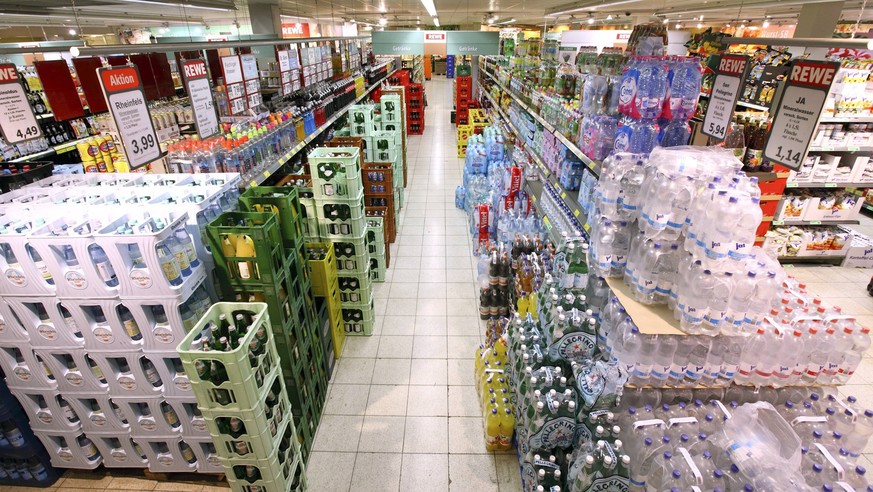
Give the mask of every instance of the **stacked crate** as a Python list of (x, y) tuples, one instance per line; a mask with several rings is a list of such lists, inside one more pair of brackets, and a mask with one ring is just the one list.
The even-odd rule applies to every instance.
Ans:
[(377, 282), (384, 282), (388, 265), (387, 246), (385, 239), (385, 234), (383, 224), (385, 217), (367, 217), (367, 233), (369, 241), (368, 253), (370, 264), (371, 278)]
[(394, 243), (399, 219), (399, 205), (401, 199), (398, 195), (398, 189), (402, 191), (402, 187), (398, 186), (395, 171), (396, 167), (388, 163), (377, 163), (366, 163), (364, 176), (365, 206), (367, 211), (374, 209), (380, 210), (385, 209), (384, 217), (389, 223), (385, 226), (390, 228), (387, 242)]
[(372, 289), (369, 274), (369, 261), (366, 242), (366, 222), (364, 214), (364, 194), (360, 150), (356, 147), (324, 147), (314, 149), (308, 156), (321, 238), (333, 243), (336, 257), (344, 330), (348, 334), (372, 335), (374, 316)]
[(345, 341), (345, 334), (342, 317), (342, 307), (339, 292), (337, 265), (333, 242), (307, 243), (307, 259), (311, 272), (313, 292), (316, 297), (316, 303), (324, 307), (326, 329), (327, 335), (324, 339), (325, 351), (325, 362), (328, 378), (330, 378), (335, 360), (341, 356)]
[[(303, 445), (304, 458), (308, 456), (326, 397), (327, 385), (321, 336), (317, 323), (308, 270), (304, 257), (304, 237), (299, 233), (301, 218), (295, 189), (290, 187), (274, 188), (259, 187), (239, 200), (253, 211), (258, 204), (265, 212), (224, 213), (208, 225), (208, 237), (215, 259), (217, 276), (224, 287), (223, 298), (229, 299), (266, 302), (269, 310), (269, 325), (275, 341), (282, 375), (291, 400), (291, 409), (295, 417), (298, 437)], [(227, 241), (247, 237), (251, 239), (254, 255), (235, 256), (238, 252), (226, 247)]]
[[(280, 357), (273, 331), (268, 305), (261, 303), (217, 303), (203, 316), (179, 346), (179, 353), (195, 394), (199, 411), (203, 416), (223, 470), (233, 491), (293, 492), (306, 490), (305, 461), (297, 436), (289, 397), (278, 361)], [(241, 316), (241, 323), (229, 322), (235, 328), (247, 327), (230, 346), (231, 351), (217, 347), (212, 333), (233, 338), (228, 329), (222, 328), (221, 315), (232, 321)]]
[(425, 116), (424, 89), (423, 84), (415, 83), (411, 83), (405, 86), (406, 96), (406, 117), (407, 133), (413, 135), (422, 135), (425, 127)]
[(459, 75), (455, 78), (455, 102), (456, 116), (455, 123), (458, 125), (465, 125), (470, 124), (469, 114), (470, 104), (473, 100), (472, 79), (471, 75)]
[[(12, 396), (5, 383), (0, 379), (0, 486), (23, 486), (46, 487), (51, 486), (61, 474), (50, 463), (50, 458), (39, 439), (33, 434), (28, 419), (33, 420), (33, 416), (24, 413), (20, 404)], [(48, 407), (50, 403), (34, 400), (36, 406), (44, 405), (45, 410), (40, 413), (41, 418), (51, 421), (54, 417)]]
[[(397, 101), (399, 97), (401, 111), (400, 113), (401, 123), (398, 128), (393, 122), (385, 122), (383, 116), (382, 130), (391, 131), (400, 131), (401, 148), (400, 157), (402, 161), (402, 188), (405, 188), (408, 180), (407, 171), (408, 166), (406, 153), (407, 149), (407, 137), (406, 114), (405, 110), (406, 104), (406, 95), (404, 87), (387, 87), (382, 90), (382, 98), (379, 100), (381, 105), (383, 100), (387, 102), (392, 100)], [(383, 104), (382, 111), (388, 109), (387, 104)], [(395, 176), (399, 184), (400, 179)]]
[(446, 77), (450, 79), (455, 77), (455, 66), (456, 60), (454, 55), (448, 55), (446, 59)]

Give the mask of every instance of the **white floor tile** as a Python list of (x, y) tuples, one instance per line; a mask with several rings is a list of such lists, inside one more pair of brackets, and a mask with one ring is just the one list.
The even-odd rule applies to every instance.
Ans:
[(409, 385), (377, 385), (375, 384), (370, 386), (369, 395), (366, 411), (366, 415), (399, 416), (405, 416), (407, 406)]
[(361, 436), (358, 447), (358, 452), (401, 453), (403, 447), (406, 417), (398, 416), (384, 416), (366, 415), (363, 421)]
[(494, 454), (449, 454), (449, 469), (450, 491), (464, 492), (474, 490), (478, 492), (499, 492), (498, 478)]
[(400, 488), (405, 491), (428, 492), (446, 492), (449, 486), (448, 454), (410, 454), (404, 453), (401, 474), (401, 481)]
[(407, 417), (404, 440), (404, 453), (448, 453), (448, 417), (432, 417)]
[[(385, 492), (399, 490), (402, 464), (402, 454), (394, 453), (370, 453), (360, 452), (357, 456), (351, 483), (351, 490), (357, 492)], [(329, 490), (327, 489), (311, 489), (315, 490)]]

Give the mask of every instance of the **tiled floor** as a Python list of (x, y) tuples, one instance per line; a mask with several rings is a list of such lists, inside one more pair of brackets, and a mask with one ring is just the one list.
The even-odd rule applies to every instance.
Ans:
[[(460, 183), (463, 161), (456, 157), (455, 127), (450, 123), (452, 81), (437, 76), (427, 86), (426, 135), (409, 137), (407, 203), (401, 215), (401, 225), (385, 283), (375, 285), (377, 323), (372, 337), (349, 338), (332, 380), (325, 411), (307, 471), (312, 492), (372, 491), (521, 491), (520, 477), (515, 454), (488, 453), (484, 448), (480, 409), (473, 380), (473, 351), (483, 338), (478, 317), (471, 244), (463, 212), (454, 208), (454, 188)], [(828, 301), (857, 316), (860, 322), (873, 328), (873, 302), (864, 289), (873, 271), (800, 265), (789, 271)], [(78, 472), (58, 482), (59, 492), (113, 489), (215, 492), (222, 489), (133, 479), (92, 476)], [(840, 390), (855, 395), (867, 406), (873, 409), (873, 359), (868, 354), (850, 384)], [(860, 231), (873, 234), (873, 220), (864, 219)], [(864, 458), (873, 470), (873, 444)]]

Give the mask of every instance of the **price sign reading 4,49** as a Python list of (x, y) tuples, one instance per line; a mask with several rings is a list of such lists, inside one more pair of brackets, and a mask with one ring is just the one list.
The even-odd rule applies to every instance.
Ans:
[(763, 154), (765, 158), (795, 170), (801, 168), (829, 90), (839, 68), (839, 63), (833, 62), (802, 60), (793, 64), (782, 96), (774, 113), (773, 122)]
[(122, 66), (111, 68), (102, 68), (98, 69), (99, 78), (106, 98), (109, 111), (112, 115), (121, 138), (121, 142), (131, 169), (139, 168), (161, 157), (161, 149), (152, 122), (141, 82), (140, 74), (135, 66)]
[(23, 87), (19, 79), (15, 64), (0, 64), (0, 132), (6, 141), (12, 144), (43, 136), (27, 98)]

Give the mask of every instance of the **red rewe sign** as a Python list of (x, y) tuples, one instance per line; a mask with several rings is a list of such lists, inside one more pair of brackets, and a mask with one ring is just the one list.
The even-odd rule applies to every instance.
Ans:
[(798, 61), (793, 65), (789, 79), (792, 84), (808, 86), (820, 88), (829, 88), (836, 74), (838, 67), (832, 64), (816, 62)]
[(14, 64), (4, 64), (0, 66), (0, 83), (19, 82), (18, 74), (16, 68)]
[(443, 41), (447, 38), (446, 37), (445, 33), (429, 33), (425, 35), (425, 40), (430, 41)]
[(283, 23), (281, 28), (282, 30), (282, 38), (310, 37), (309, 25), (304, 23)]
[(190, 80), (208, 77), (208, 74), (205, 62), (201, 60), (194, 60), (192, 61), (187, 61), (183, 63), (183, 67), (186, 77)]
[(735, 55), (723, 55), (719, 63), (718, 71), (721, 73), (733, 75), (741, 75), (744, 73), (747, 62), (747, 57)]
[(140, 85), (138, 71), (131, 67), (122, 67), (110, 70), (105, 70), (100, 73), (104, 89), (107, 93), (127, 91), (138, 88)]

